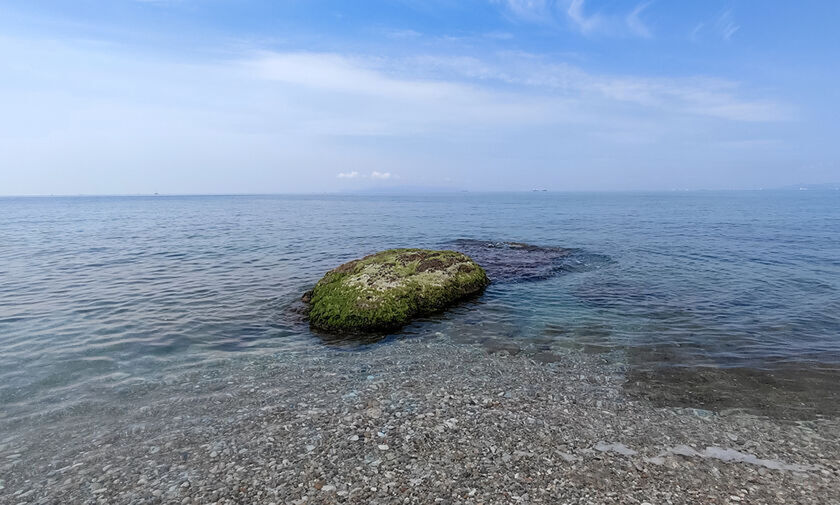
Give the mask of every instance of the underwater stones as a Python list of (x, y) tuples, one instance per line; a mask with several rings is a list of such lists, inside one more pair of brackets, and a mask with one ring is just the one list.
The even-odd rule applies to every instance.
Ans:
[(463, 252), (482, 264), (494, 281), (503, 283), (542, 280), (549, 278), (569, 269), (573, 264), (575, 250), (561, 247), (544, 247), (515, 242), (502, 242), (462, 239), (452, 242), (453, 248)]
[(406, 324), (413, 318), (442, 310), (467, 297), (481, 292), (490, 282), (484, 270), (469, 257), (460, 252), (417, 249), (391, 249), (346, 263), (328, 272), (303, 299), (309, 306), (309, 320), (312, 327), (321, 330), (336, 332), (371, 332), (396, 329)]

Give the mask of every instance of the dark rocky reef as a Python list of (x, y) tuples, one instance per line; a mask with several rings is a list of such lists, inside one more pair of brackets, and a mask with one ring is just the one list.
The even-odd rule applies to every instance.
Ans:
[(446, 245), (466, 254), (482, 265), (494, 282), (518, 282), (542, 280), (567, 272), (588, 270), (597, 265), (606, 262), (607, 258), (603, 256), (588, 254), (576, 249), (557, 247), (546, 247), (514, 242), (461, 239)]

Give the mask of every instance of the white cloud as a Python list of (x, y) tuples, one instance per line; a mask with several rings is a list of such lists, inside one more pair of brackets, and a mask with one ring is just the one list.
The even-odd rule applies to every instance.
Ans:
[(731, 9), (727, 9), (719, 16), (715, 24), (717, 31), (724, 40), (729, 41), (734, 34), (740, 29), (740, 25), (736, 24), (733, 17)]
[(238, 65), (247, 76), (276, 87), (276, 96), (295, 97), (294, 109), (309, 105), (314, 110), (300, 119), (297, 130), (315, 134), (388, 136), (419, 134), (425, 131), (461, 130), (465, 127), (544, 123), (551, 120), (551, 113), (546, 110), (545, 103), (555, 99), (543, 97), (537, 99), (518, 93), (498, 90), (468, 82), (464, 78), (451, 79), (425, 74), (399, 60), (387, 60), (329, 53), (286, 53), (262, 52)]
[(368, 178), (376, 180), (388, 180), (394, 178), (398, 178), (390, 172), (372, 171), (369, 175), (361, 174), (357, 171), (352, 171), (350, 172), (342, 172), (337, 175), (338, 178), (343, 179), (359, 179), (357, 178), (367, 179)]
[(415, 39), (421, 37), (422, 35), (421, 33), (414, 30), (408, 29), (394, 29), (392, 30), (387, 30), (385, 33), (386, 36), (393, 39)]
[(328, 91), (397, 98), (418, 99), (439, 99), (454, 92), (460, 91), (461, 87), (452, 83), (394, 78), (375, 69), (376, 60), (357, 58), (331, 53), (294, 52), (290, 53), (264, 52), (245, 64), (254, 69), (258, 75), (271, 80)]
[(515, 38), (514, 34), (507, 32), (495, 31), (493, 32), (489, 32), (484, 34), (484, 38), (499, 40), (511, 40)]
[(603, 25), (603, 21), (600, 15), (594, 14), (590, 16), (586, 16), (584, 12), (585, 0), (571, 0), (567, 12), (568, 17), (575, 23), (580, 31), (584, 33), (589, 33)]
[(696, 43), (700, 34), (703, 30), (705, 26), (705, 23), (701, 22), (697, 24), (696, 24), (694, 28), (692, 30), (689, 35), (689, 40)]
[(726, 9), (719, 14), (715, 19), (697, 23), (689, 34), (689, 39), (693, 42), (698, 42), (704, 38), (717, 37), (728, 42), (740, 29), (740, 25), (736, 23), (731, 9)]
[(654, 35), (652, 31), (642, 20), (642, 14), (651, 4), (653, 0), (647, 0), (637, 4), (628, 12), (623, 13), (598, 11), (593, 13), (587, 13), (586, 0), (490, 0), (494, 3), (503, 5), (507, 13), (515, 19), (526, 22), (553, 26), (559, 29), (570, 22), (574, 29), (585, 35), (600, 35), (621, 37), (632, 36), (650, 38)]
[(552, 0), (500, 0), (493, 0), (497, 3), (501, 3), (505, 4), (510, 13), (518, 18), (532, 22), (545, 22), (549, 21), (553, 18), (552, 7)]
[[(656, 163), (679, 149), (679, 159), (708, 160), (706, 148), (682, 152), (677, 144), (689, 138), (704, 144), (720, 137), (772, 135), (775, 127), (756, 124), (791, 117), (787, 107), (759, 96), (743, 84), (709, 78), (673, 78), (600, 74), (563, 61), (524, 53), (505, 53), (489, 56), (420, 56), (397, 59), (336, 53), (274, 52), (246, 53), (228, 61), (189, 63), (136, 55), (117, 46), (70, 41), (33, 41), (0, 37), (0, 59), (9, 78), (0, 81), (0, 166), (14, 166), (19, 173), (0, 190), (13, 193), (124, 192), (245, 192), (338, 189), (353, 181), (422, 183), (421, 177), (436, 181), (452, 173), (486, 188), (516, 182), (509, 166), (523, 166), (523, 178), (541, 166), (550, 174), (560, 160), (583, 180), (588, 169), (627, 153), (627, 146), (642, 146), (635, 158)], [(483, 169), (493, 178), (484, 180)]]
[(460, 77), (475, 80), (517, 85), (537, 91), (543, 96), (555, 96), (579, 105), (597, 108), (624, 103), (637, 105), (645, 109), (661, 111), (670, 115), (685, 114), (740, 121), (777, 121), (789, 118), (792, 114), (788, 107), (766, 99), (750, 99), (739, 96), (743, 86), (736, 82), (702, 77), (680, 78), (657, 78), (626, 75), (603, 75), (590, 73), (576, 66), (563, 62), (553, 62), (529, 53), (505, 53), (495, 60), (458, 57), (439, 57), (425, 56), (411, 61), (411, 67), (442, 73), (452, 79)]
[(637, 36), (645, 38), (652, 38), (652, 33), (649, 27), (642, 21), (640, 17), (643, 11), (651, 5), (652, 0), (638, 4), (627, 16), (626, 19), (626, 23), (630, 30)]
[[(350, 118), (354, 125), (345, 132), (353, 134), (391, 134), (433, 124), (500, 124), (541, 123), (557, 121), (554, 115), (568, 106), (607, 104), (611, 101), (628, 103), (664, 111), (742, 121), (770, 121), (784, 119), (787, 113), (784, 107), (767, 100), (740, 98), (737, 94), (740, 88), (737, 83), (710, 78), (654, 78), (592, 74), (565, 62), (552, 62), (528, 53), (506, 53), (495, 59), (425, 56), (402, 60), (367, 59), (328, 53), (262, 53), (256, 58), (248, 60), (246, 67), (260, 77), (299, 88), (326, 92), (334, 100), (342, 96), (365, 96), (377, 103), (362, 117), (337, 117), (329, 120), (308, 118), (303, 127), (325, 132), (339, 132)], [(495, 91), (491, 84), (495, 82), (531, 88), (527, 91)]]

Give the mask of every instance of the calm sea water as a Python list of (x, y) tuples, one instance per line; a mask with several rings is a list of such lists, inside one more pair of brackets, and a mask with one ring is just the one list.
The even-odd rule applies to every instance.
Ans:
[(104, 400), (122, 384), (161, 377), (250, 353), (318, 352), (327, 345), (362, 353), (366, 348), (312, 334), (293, 310), (300, 296), (329, 268), (364, 254), (391, 247), (445, 247), (460, 239), (505, 240), (577, 248), (592, 264), (541, 281), (493, 283), (482, 297), (441, 315), (419, 321), (387, 339), (442, 333), (463, 341), (541, 349), (570, 348), (611, 352), (634, 366), (803, 366), (840, 363), (840, 191), (818, 192), (763, 192), (612, 194), (465, 194), (419, 196), (256, 196), (0, 198), (0, 417), (13, 418), (70, 405), (93, 390)]

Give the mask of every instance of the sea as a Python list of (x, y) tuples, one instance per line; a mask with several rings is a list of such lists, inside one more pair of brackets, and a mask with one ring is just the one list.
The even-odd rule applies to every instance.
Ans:
[[(495, 352), (543, 356), (548, 353), (596, 353), (625, 366), (636, 389), (651, 397), (695, 407), (716, 395), (652, 395), (651, 383), (684, 390), (695, 385), (685, 373), (699, 372), (707, 389), (755, 398), (767, 393), (757, 383), (790, 390), (767, 401), (796, 401), (807, 395), (816, 406), (835, 399), (840, 376), (840, 191), (780, 191), (565, 193), (548, 192), (355, 195), (0, 197), (0, 421), (14, 425), (69, 413), (81, 405), (106, 404), (140, 382), (164, 385), (179, 374), (248, 359), (256, 355), (360, 353), (406, 338), (443, 338)], [(331, 268), (382, 249), (401, 247), (470, 249), (478, 255), (517, 243), (572, 251), (537, 272), (504, 269), (505, 256), (495, 257), (496, 270), (488, 268), (492, 283), (482, 295), (389, 334), (360, 337), (321, 334), (311, 331), (301, 310), (300, 296)], [(823, 374), (816, 383), (796, 380)]]

